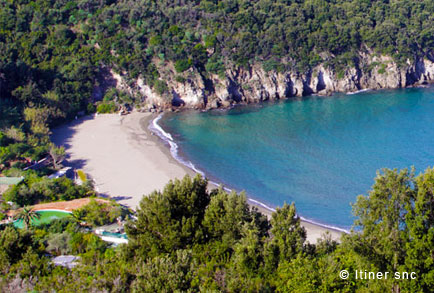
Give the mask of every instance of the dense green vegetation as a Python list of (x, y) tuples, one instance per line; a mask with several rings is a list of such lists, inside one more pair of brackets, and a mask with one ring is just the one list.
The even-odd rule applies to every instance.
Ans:
[(96, 195), (91, 186), (85, 185), (77, 185), (71, 180), (64, 177), (56, 179), (50, 179), (46, 177), (41, 177), (34, 175), (27, 174), (25, 180), (21, 183), (10, 188), (3, 194), (3, 198), (7, 201), (13, 202), (20, 206), (32, 205), (45, 202), (49, 202), (63, 200), (69, 200), (92, 196)]
[[(48, 179), (43, 176), (53, 171), (51, 166), (35, 171), (22, 171), (34, 161), (50, 155), (56, 170), (64, 157), (64, 149), (52, 147), (49, 139), (50, 127), (82, 113), (114, 112), (120, 107), (140, 103), (140, 98), (107, 87), (105, 77), (110, 69), (125, 76), (131, 87), (139, 76), (161, 96), (170, 92), (163, 70), (173, 64), (178, 82), (185, 82), (190, 74), (200, 74), (206, 81), (212, 73), (223, 76), (225, 69), (259, 63), (268, 71), (298, 70), (302, 72), (320, 63), (339, 69), (357, 64), (359, 51), (373, 50), (374, 54), (391, 55), (399, 65), (410, 59), (431, 54), (434, 47), (434, 1), (297, 0), (175, 1), (127, 0), (118, 1), (62, 0), (0, 0), (0, 171), (7, 176), (25, 176), (25, 181), (5, 192), (4, 199), (22, 206), (48, 201), (73, 199), (95, 194), (90, 185), (78, 186), (68, 179)], [(338, 244), (326, 236), (315, 245), (306, 242), (306, 232), (300, 225), (294, 205), (285, 205), (274, 213), (270, 220), (247, 205), (245, 195), (228, 194), (222, 190), (206, 191), (207, 181), (199, 178), (170, 182), (163, 192), (155, 192), (142, 200), (137, 216), (126, 228), (130, 243), (116, 248), (110, 247), (78, 224), (82, 218), (95, 225), (113, 221), (121, 211), (114, 209), (113, 213), (105, 213), (107, 207), (93, 203), (70, 218), (52, 222), (44, 226), (18, 230), (10, 226), (0, 226), (0, 291), (38, 290), (43, 291), (173, 291), (296, 291), (303, 292), (326, 291), (434, 291), (434, 170), (430, 169), (416, 177), (413, 171), (384, 171), (378, 175), (369, 196), (360, 196), (354, 206), (355, 230)], [(390, 272), (416, 272), (416, 280), (355, 280), (355, 270)], [(80, 254), (82, 264), (71, 270), (51, 265), (48, 255)], [(347, 269), (351, 276), (346, 281), (338, 277), (341, 269)]]
[[(12, 1), (0, 0), (0, 96), (2, 124), (16, 122), (18, 117), (25, 117), (35, 136), (47, 133), (47, 125), (75, 115), (80, 110), (95, 110), (88, 104), (93, 102), (92, 95), (95, 86), (102, 86), (102, 74), (110, 67), (119, 72), (125, 71), (129, 78), (143, 77), (146, 83), (163, 95), (169, 89), (157, 68), (169, 61), (173, 62), (176, 71), (181, 74), (194, 66), (205, 78), (208, 73), (222, 73), (224, 69), (236, 65), (247, 66), (252, 63), (262, 63), (266, 70), (297, 69), (303, 71), (321, 62), (334, 66), (344, 66), (356, 63), (358, 52), (369, 48), (378, 53), (390, 55), (402, 64), (407, 59), (428, 54), (434, 47), (434, 29), (432, 25), (434, 9), (432, 1), (418, 1), (400, 0), (388, 1), (340, 0), (333, 1), (305, 0), (172, 1), (132, 0), (115, 1), (107, 0), (100, 1), (26, 0)], [(140, 100), (135, 97), (129, 97), (125, 103), (133, 103)], [(103, 112), (111, 111), (110, 106), (104, 106)]]
[[(315, 245), (306, 242), (306, 232), (300, 224), (294, 205), (285, 205), (274, 212), (269, 220), (256, 210), (249, 207), (243, 194), (227, 193), (221, 189), (206, 191), (207, 181), (198, 177), (169, 183), (162, 192), (155, 192), (142, 199), (137, 214), (137, 221), (130, 221), (126, 228), (130, 243), (115, 248), (109, 247), (95, 236), (86, 232), (71, 218), (54, 221), (43, 226), (20, 230), (8, 226), (0, 233), (0, 254), (1, 288), (6, 291), (24, 289), (42, 291), (77, 291), (150, 292), (199, 291), (246, 292), (292, 292), (365, 291), (374, 292), (431, 292), (434, 288), (434, 211), (433, 207), (434, 169), (430, 169), (418, 176), (407, 170), (398, 171), (385, 169), (376, 176), (375, 183), (367, 196), (359, 196), (354, 206), (354, 213), (357, 218), (353, 232), (343, 236), (340, 243), (334, 242), (326, 235)], [(81, 256), (80, 265), (70, 270), (62, 267), (53, 267), (46, 253), (53, 255), (72, 253)], [(389, 272), (389, 278), (381, 280), (355, 279), (355, 270), (382, 272)], [(417, 279), (395, 279), (394, 272), (415, 272)], [(339, 271), (346, 269), (349, 273), (349, 278), (345, 280), (339, 277)]]
[(130, 212), (126, 209), (121, 207), (120, 205), (113, 201), (113, 202), (98, 201), (94, 199), (91, 199), (89, 204), (86, 205), (79, 209), (73, 211), (73, 218), (78, 222), (84, 222), (94, 227), (114, 223), (119, 217), (124, 218)]
[[(27, 160), (35, 161), (40, 159), (49, 152), (49, 144), (46, 137), (44, 138), (44, 142), (34, 138), (30, 131), (28, 135), (21, 129), (19, 127), (11, 126), (10, 128), (6, 128), (4, 132), (0, 130), (0, 170), (4, 170), (13, 167), (21, 169), (27, 165)], [(0, 121), (2, 118), (0, 115)]]

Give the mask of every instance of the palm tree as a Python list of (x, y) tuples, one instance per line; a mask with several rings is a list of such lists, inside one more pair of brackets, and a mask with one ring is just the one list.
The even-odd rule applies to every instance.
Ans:
[(24, 207), (16, 217), (16, 219), (21, 220), (22, 220), (27, 230), (29, 228), (32, 221), (32, 220), (39, 219), (40, 217), (40, 215), (28, 207)]

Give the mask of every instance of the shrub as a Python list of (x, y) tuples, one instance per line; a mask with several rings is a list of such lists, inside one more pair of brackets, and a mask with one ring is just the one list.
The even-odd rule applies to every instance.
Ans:
[(77, 170), (77, 174), (80, 179), (83, 183), (87, 181), (87, 177), (85, 173), (81, 170)]
[(385, 64), (381, 64), (381, 67), (378, 71), (379, 74), (385, 74), (386, 72), (386, 65)]
[(7, 145), (9, 142), (9, 140), (5, 133), (4, 133), (0, 131), (0, 147), (2, 147), (7, 146)]
[(166, 82), (162, 80), (157, 79), (154, 83), (154, 88), (156, 92), (160, 95), (161, 95), (167, 92), (168, 90), (168, 88)]
[(183, 83), (187, 80), (185, 78), (179, 75), (175, 76), (175, 81), (179, 83)]
[(149, 45), (152, 46), (157, 46), (161, 44), (162, 42), (162, 37), (158, 35), (154, 36), (152, 36), (149, 40)]
[(94, 104), (93, 103), (89, 103), (87, 106), (87, 113), (90, 114), (94, 113), (96, 112), (96, 108)]
[(31, 205), (43, 202), (47, 202), (61, 200), (69, 200), (81, 198), (94, 195), (93, 189), (83, 185), (81, 186), (74, 184), (72, 180), (64, 177), (56, 179), (50, 179), (46, 177), (41, 178), (36, 175), (29, 175), (23, 182), (8, 189), (3, 195), (5, 200), (14, 202), (20, 206)]
[(117, 218), (126, 214), (126, 213), (119, 204), (112, 202), (103, 202), (92, 199), (90, 203), (77, 210), (76, 214), (77, 213), (89, 224), (93, 226), (99, 226), (109, 224), (115, 222)]
[(176, 61), (174, 66), (175, 66), (176, 71), (180, 73), (185, 71), (191, 67), (192, 63), (191, 59), (185, 60), (187, 59), (181, 59)]
[(276, 71), (280, 72), (283, 71), (284, 66), (278, 61), (274, 59), (269, 59), (263, 63), (263, 67), (266, 72), (272, 71)]
[(117, 107), (114, 102), (109, 102), (111, 103), (102, 103), (97, 106), (97, 112), (102, 114), (107, 113), (114, 113), (117, 109)]
[(224, 73), (225, 68), (223, 63), (221, 59), (214, 54), (207, 62), (205, 65), (205, 67), (206, 71), (212, 73), (217, 74)]

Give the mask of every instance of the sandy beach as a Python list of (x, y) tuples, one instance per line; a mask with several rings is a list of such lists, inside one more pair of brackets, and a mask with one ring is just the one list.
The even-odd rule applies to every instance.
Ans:
[(179, 165), (170, 157), (165, 154), (157, 144), (154, 137), (148, 132), (143, 131), (140, 123), (141, 119), (150, 119), (150, 114), (133, 113), (127, 116), (121, 116), (114, 114), (100, 115), (79, 119), (68, 125), (54, 129), (52, 139), (57, 145), (64, 145), (67, 152), (67, 165), (82, 169), (94, 179), (96, 190), (102, 195), (116, 199), (120, 203), (135, 209), (138, 205), (143, 195), (146, 195), (157, 189), (162, 189), (170, 179), (181, 178), (185, 175), (187, 170)]
[[(133, 112), (131, 115), (121, 116), (114, 114), (109, 114), (94, 116), (87, 116), (76, 120), (69, 124), (54, 129), (52, 139), (55, 144), (65, 146), (67, 154), (67, 161), (65, 165), (80, 169), (90, 175), (95, 182), (95, 188), (102, 195), (115, 199), (120, 203), (135, 209), (143, 196), (148, 194), (155, 190), (161, 190), (169, 180), (177, 178), (181, 179), (185, 174), (195, 175), (193, 171), (177, 162), (170, 154), (169, 150), (163, 143), (161, 139), (151, 133), (148, 127), (150, 120), (155, 116), (150, 113)], [(302, 224), (306, 228), (308, 241), (313, 244), (324, 232), (329, 231), (333, 239), (339, 239), (341, 232), (306, 222)], [(269, 215), (270, 211), (258, 206), (260, 211)]]

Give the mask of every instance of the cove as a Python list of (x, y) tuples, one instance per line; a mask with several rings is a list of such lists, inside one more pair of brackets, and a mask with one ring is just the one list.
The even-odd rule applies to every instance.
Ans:
[(330, 97), (308, 97), (300, 99), (291, 99), (276, 103), (268, 103), (236, 107), (230, 110), (215, 110), (207, 112), (188, 111), (166, 114), (158, 123), (166, 132), (170, 133), (179, 150), (183, 162), (190, 162), (205, 173), (207, 177), (237, 191), (245, 190), (249, 197), (272, 207), (294, 202), (300, 216), (309, 221), (349, 230), (353, 222), (350, 203), (354, 203), (359, 194), (367, 194), (373, 184), (376, 172), (382, 168), (409, 168), (414, 165), (418, 173), (433, 165), (434, 143), (434, 87), (357, 93), (353, 95), (337, 94)]

